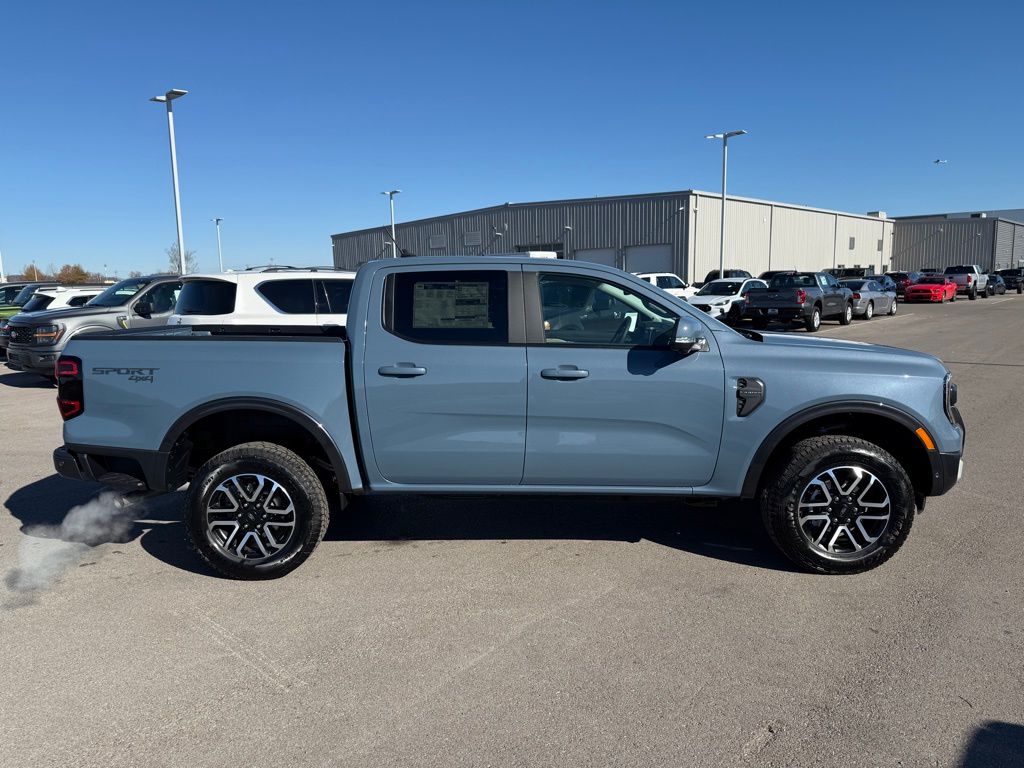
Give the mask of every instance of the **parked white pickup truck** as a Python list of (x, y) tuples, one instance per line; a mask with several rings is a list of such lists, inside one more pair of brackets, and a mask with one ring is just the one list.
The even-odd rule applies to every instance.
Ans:
[(957, 283), (957, 293), (966, 295), (969, 300), (975, 300), (979, 295), (986, 299), (990, 294), (988, 275), (979, 265), (972, 264), (970, 265), (959, 265), (945, 267), (944, 274)]

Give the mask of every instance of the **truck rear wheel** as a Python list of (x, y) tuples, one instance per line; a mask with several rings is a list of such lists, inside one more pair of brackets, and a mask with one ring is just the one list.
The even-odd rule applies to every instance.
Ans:
[(789, 559), (805, 570), (827, 574), (857, 573), (874, 568), (889, 559), (905, 541), (912, 526), (915, 509), (914, 489), (905, 470), (893, 456), (876, 445), (858, 438), (839, 435), (828, 435), (806, 439), (795, 444), (777, 467), (777, 477), (766, 486), (761, 505), (764, 524), (772, 540)]
[(313, 551), (324, 536), (329, 518), (329, 507), (322, 483), (308, 464), (292, 451), (279, 445), (265, 442), (250, 442), (233, 447), (214, 456), (202, 466), (190, 484), (186, 500), (185, 521), (191, 545), (213, 569), (230, 578), (251, 580), (277, 578), (298, 567)]
[(809, 332), (815, 332), (819, 330), (821, 323), (821, 310), (818, 306), (814, 306), (811, 315), (805, 318), (805, 329)]
[(977, 298), (977, 294), (976, 289), (972, 288), (968, 293), (968, 300), (973, 301)]

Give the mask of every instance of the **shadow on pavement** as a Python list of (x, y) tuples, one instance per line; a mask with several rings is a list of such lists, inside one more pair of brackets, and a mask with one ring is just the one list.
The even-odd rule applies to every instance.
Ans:
[(686, 505), (677, 499), (665, 499), (553, 496), (479, 497), (398, 496), (357, 498), (339, 515), (335, 515), (326, 535), (327, 540), (403, 541), (418, 540), (596, 540), (634, 543), (645, 540), (705, 557), (761, 568), (796, 571), (772, 545), (762, 527), (755, 504), (733, 501), (707, 506)]
[[(407, 496), (355, 498), (342, 513), (334, 512), (326, 537), (327, 542), (380, 541), (399, 543), (414, 540), (597, 540), (635, 543), (644, 540), (697, 555), (754, 567), (788, 571), (795, 570), (775, 549), (764, 532), (754, 504), (733, 501), (707, 506), (687, 505), (676, 499), (545, 496), (490, 497)], [(183, 492), (136, 500), (114, 511), (101, 503), (104, 487), (52, 475), (15, 491), (5, 502), (11, 514), (21, 522), (21, 530), (28, 538), (65, 540), (80, 547), (109, 543), (123, 543), (137, 539), (148, 554), (174, 567), (202, 575), (215, 575), (188, 546), (182, 520)], [(93, 521), (96, 506), (103, 519), (83, 536), (82, 527), (68, 523), (84, 509)]]
[(1012, 766), (1024, 766), (1024, 726), (1018, 724), (996, 721), (987, 721), (974, 732), (961, 757), (958, 768), (1002, 768)]
[(16, 388), (27, 389), (56, 389), (55, 384), (39, 375), (34, 373), (14, 371), (0, 366), (0, 384)]

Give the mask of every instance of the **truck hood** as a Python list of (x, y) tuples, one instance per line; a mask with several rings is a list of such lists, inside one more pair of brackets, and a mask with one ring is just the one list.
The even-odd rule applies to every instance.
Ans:
[(932, 355), (926, 353), (889, 346), (856, 341), (791, 334), (766, 332), (762, 334), (764, 344), (779, 347), (793, 348), (810, 351), (817, 350), (856, 353), (868, 353), (899, 357), (921, 361), (934, 361), (941, 366), (942, 362)]
[(47, 310), (31, 313), (23, 313), (13, 318), (11, 322), (23, 323), (21, 322), (42, 323), (56, 321), (66, 318), (90, 316), (96, 316), (114, 313), (125, 313), (125, 306), (111, 307), (94, 307), (85, 306), (81, 307), (62, 308), (53, 310)]

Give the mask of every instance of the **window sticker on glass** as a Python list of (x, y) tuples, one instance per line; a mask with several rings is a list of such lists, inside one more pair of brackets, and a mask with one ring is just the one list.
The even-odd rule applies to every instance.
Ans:
[(493, 328), (490, 318), (489, 305), (489, 282), (452, 282), (432, 281), (430, 282), (417, 282), (414, 287), (413, 300), (413, 328), (470, 328), (489, 329)]

